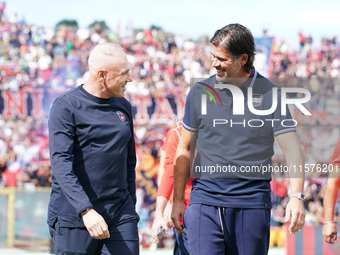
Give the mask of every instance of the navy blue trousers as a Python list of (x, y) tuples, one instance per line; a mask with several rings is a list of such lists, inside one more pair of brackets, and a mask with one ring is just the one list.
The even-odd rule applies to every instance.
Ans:
[(192, 204), (186, 209), (184, 216), (184, 224), (187, 229), (186, 234), (187, 232), (189, 247), (192, 255), (205, 255), (209, 254), (220, 255), (268, 255), (270, 231), (270, 210), (266, 209), (249, 209), (227, 208), (218, 207), (199, 204)]
[[(190, 255), (188, 241), (187, 236), (180, 234), (178, 234), (176, 229), (174, 228), (173, 227), (174, 233), (174, 250), (173, 254), (176, 255)], [(183, 230), (186, 231), (186, 229)]]
[(109, 255), (139, 255), (139, 241), (137, 225), (137, 220), (131, 220), (114, 226), (109, 226), (110, 238), (100, 240), (92, 238), (86, 228), (78, 228), (60, 227), (58, 220), (52, 228), (50, 225), (50, 233), (55, 244), (55, 255), (70, 255), (75, 254), (98, 255), (102, 254)]

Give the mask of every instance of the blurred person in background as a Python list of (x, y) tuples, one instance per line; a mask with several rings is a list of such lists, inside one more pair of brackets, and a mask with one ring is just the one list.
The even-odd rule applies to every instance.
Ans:
[(52, 183), (52, 172), (50, 166), (46, 165), (40, 165), (37, 170), (33, 172), (30, 178), (31, 178), (31, 182), (36, 185), (34, 186), (41, 187), (51, 187)]
[[(174, 183), (173, 174), (174, 160), (178, 144), (179, 143), (182, 131), (182, 121), (179, 121), (172, 126), (169, 131), (165, 141), (163, 145), (165, 153), (164, 168), (164, 172), (161, 178), (158, 188), (155, 214), (153, 224), (151, 230), (153, 239), (158, 243), (161, 236), (158, 235), (160, 228), (163, 228), (166, 235), (168, 232), (168, 228), (173, 228), (173, 223), (171, 219), (171, 205), (169, 205), (170, 197), (172, 196)], [(186, 236), (177, 233), (176, 229), (174, 229), (174, 255), (190, 255), (188, 240)], [(192, 179), (189, 179), (185, 191), (185, 205), (188, 206), (190, 197), (191, 187), (192, 189), (191, 183)], [(181, 222), (182, 227), (184, 222)]]
[(329, 171), (329, 175), (326, 187), (323, 204), (324, 208), (324, 225), (322, 231), (323, 236), (324, 240), (328, 243), (334, 244), (337, 240), (337, 223), (334, 219), (334, 213), (335, 205), (338, 199), (338, 196), (340, 184), (340, 174), (339, 170), (340, 164), (340, 137), (335, 147), (332, 157), (330, 161), (330, 166), (332, 167), (332, 171)]
[(123, 50), (117, 45), (106, 43), (95, 47), (91, 53), (88, 61), (89, 69), (89, 79), (85, 84), (69, 91), (58, 97), (52, 105), (49, 121), (49, 136), (53, 184), (48, 212), (48, 224), (50, 228), (50, 232), (56, 246), (56, 254), (107, 254), (134, 255), (139, 254), (139, 242), (137, 224), (139, 218), (135, 210), (136, 198), (135, 170), (136, 160), (131, 104), (124, 97), (125, 87), (127, 83), (132, 81), (129, 64)]

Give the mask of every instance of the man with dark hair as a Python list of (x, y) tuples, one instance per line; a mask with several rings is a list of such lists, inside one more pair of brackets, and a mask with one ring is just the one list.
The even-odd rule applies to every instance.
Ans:
[(52, 191), (48, 211), (48, 223), (51, 235), (56, 246), (56, 255), (69, 254), (106, 254), (135, 255), (139, 254), (139, 242), (137, 224), (139, 218), (135, 210), (136, 196), (135, 173), (136, 158), (131, 105), (124, 97), (126, 83), (132, 81), (129, 64), (123, 51), (118, 45), (106, 43), (95, 46), (89, 57), (89, 78), (86, 83), (61, 95), (54, 101), (49, 118), (49, 140), (53, 177)]
[[(174, 178), (174, 192), (172, 216), (173, 223), (179, 233), (186, 234), (180, 224), (181, 217), (187, 230), (189, 247), (192, 254), (210, 254), (219, 255), (232, 254), (255, 255), (268, 253), (269, 245), (271, 199), (270, 195), (271, 159), (274, 153), (273, 146), (275, 136), (286, 158), (288, 166), (303, 166), (304, 162), (296, 134), (294, 123), (287, 107), (286, 114), (281, 115), (281, 90), (257, 72), (253, 66), (255, 51), (254, 40), (250, 30), (239, 24), (231, 24), (217, 31), (211, 40), (212, 44), (212, 65), (216, 70), (216, 74), (201, 82), (196, 83), (191, 89), (186, 103), (182, 134), (175, 157)], [(286, 209), (285, 221), (292, 220), (289, 229), (291, 233), (297, 233), (304, 225), (303, 187), (304, 181), (304, 171), (290, 174), (291, 197)], [(194, 176), (188, 209), (183, 202), (185, 187), (190, 174), (191, 168)], [(277, 109), (264, 115), (254, 114), (271, 108), (276, 99)], [(251, 97), (248, 101), (247, 90), (252, 91)], [(211, 100), (207, 100), (207, 95), (211, 95)], [(252, 102), (252, 108), (246, 102)], [(194, 157), (193, 166), (190, 165)], [(244, 111), (239, 113), (240, 108)]]
[[(225, 26), (221, 29), (217, 30), (214, 35), (210, 41), (215, 47), (219, 47), (223, 48), (227, 50), (230, 56), (237, 62), (237, 59), (244, 54), (246, 54), (248, 58), (246, 62), (243, 66), (246, 72), (250, 74), (252, 70), (255, 57), (255, 52), (256, 50), (253, 36), (249, 29), (239, 24), (233, 24)], [(223, 82), (225, 80), (219, 80)]]

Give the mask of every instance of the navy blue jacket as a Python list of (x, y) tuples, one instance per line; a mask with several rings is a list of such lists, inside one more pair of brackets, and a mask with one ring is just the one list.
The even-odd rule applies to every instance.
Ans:
[(48, 211), (48, 218), (47, 222), (51, 227), (58, 219), (60, 226), (68, 227), (84, 227), (80, 214), (84, 209), (93, 208), (102, 215), (108, 225), (115, 224), (126, 219), (138, 217), (135, 211), (136, 196), (135, 175), (135, 167), (136, 161), (131, 104), (124, 98), (101, 99), (94, 96), (85, 91), (82, 85), (65, 93), (57, 98), (53, 104), (50, 114), (49, 123), (49, 137), (51, 161), (53, 176), (53, 182)]

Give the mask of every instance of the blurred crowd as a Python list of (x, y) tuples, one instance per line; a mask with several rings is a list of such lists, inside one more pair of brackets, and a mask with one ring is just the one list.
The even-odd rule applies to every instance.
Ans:
[[(127, 85), (127, 95), (149, 96), (153, 98), (166, 97), (185, 97), (190, 87), (190, 77), (207, 77), (215, 72), (211, 67), (210, 46), (208, 37), (204, 37), (195, 42), (178, 35), (167, 33), (160, 29), (148, 29), (126, 36), (103, 29), (98, 23), (92, 28), (76, 28), (60, 26), (56, 29), (28, 24), (25, 19), (17, 16), (9, 17), (0, 13), (0, 89), (15, 91), (23, 90), (29, 92), (39, 88), (55, 96), (83, 83), (87, 78), (87, 59), (92, 48), (99, 43), (111, 42), (119, 43), (124, 49), (132, 66), (131, 73), (134, 81)], [(10, 120), (0, 117), (0, 186), (33, 188), (51, 186), (52, 173), (49, 161), (47, 125), (47, 115), (39, 119), (28, 116), (27, 118)], [(300, 32), (297, 40), (299, 47), (292, 47), (284, 41), (276, 41), (273, 49), (271, 78), (279, 83), (285, 80), (290, 82), (286, 86), (301, 86), (311, 90), (314, 102), (323, 98), (339, 99), (340, 82), (323, 82), (330, 78), (340, 78), (340, 45), (336, 38), (323, 38), (319, 48), (313, 46), (312, 36), (306, 37)], [(154, 207), (150, 193), (155, 192), (160, 148), (169, 125), (136, 126), (137, 147), (138, 155), (137, 178), (139, 199), (137, 209), (141, 216), (140, 227), (148, 237)], [(327, 163), (339, 134), (338, 128), (332, 126), (324, 127), (307, 127), (301, 126), (298, 130), (301, 143), (308, 162)], [(306, 224), (319, 224), (323, 222), (323, 214), (322, 203), (326, 178), (307, 178), (305, 183), (306, 197), (305, 207), (307, 212)], [(289, 192), (286, 176), (279, 175), (274, 178), (271, 184), (273, 201), (272, 218), (273, 227), (282, 225)], [(284, 164), (284, 159), (276, 144), (277, 156), (272, 160), (276, 164)], [(322, 145), (320, 151), (312, 152), (311, 143), (319, 138), (317, 146)], [(151, 182), (155, 189), (151, 191), (143, 187), (143, 181)], [(340, 211), (340, 203), (338, 203), (336, 213)], [(149, 240), (142, 239), (147, 247)], [(46, 106), (48, 110), (52, 101)]]
[[(274, 63), (272, 74), (272, 78), (339, 78), (340, 54), (340, 43), (335, 36), (330, 39), (326, 38), (322, 38), (320, 46), (313, 48), (313, 39), (311, 36), (305, 37), (300, 30), (299, 34), (300, 46), (298, 50), (289, 46), (284, 40), (280, 40), (273, 49), (274, 51), (273, 59)], [(311, 88), (313, 92), (317, 91), (318, 88)]]

